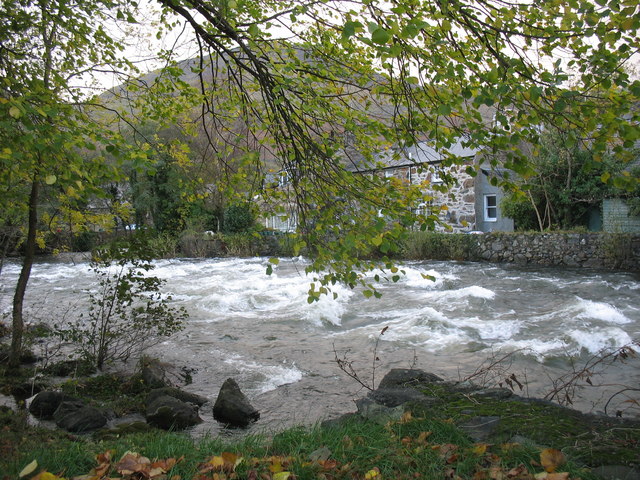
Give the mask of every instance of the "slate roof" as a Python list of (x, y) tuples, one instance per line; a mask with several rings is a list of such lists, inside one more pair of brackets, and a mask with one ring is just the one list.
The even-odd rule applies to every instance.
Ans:
[[(437, 150), (427, 142), (424, 141), (408, 147), (395, 147), (383, 152), (378, 153), (374, 155), (374, 165), (380, 165), (377, 168), (369, 166), (361, 166), (353, 165), (349, 170), (360, 172), (366, 172), (424, 164), (434, 164), (442, 162), (446, 156), (442, 152)], [(446, 150), (448, 154), (463, 158), (471, 158), (476, 156), (480, 151), (480, 149), (465, 147), (461, 139)]]

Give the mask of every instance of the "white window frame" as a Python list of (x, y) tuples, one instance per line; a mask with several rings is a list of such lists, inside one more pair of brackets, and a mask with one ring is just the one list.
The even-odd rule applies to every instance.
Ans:
[[(497, 222), (498, 218), (498, 213), (497, 194), (484, 194), (484, 222)], [(492, 205), (489, 204), (489, 199), (494, 198), (494, 204)], [(495, 215), (490, 215), (492, 209)]]
[(441, 184), (445, 182), (441, 176), (441, 174), (445, 172), (444, 171), (440, 166), (436, 166), (431, 174), (431, 184)]

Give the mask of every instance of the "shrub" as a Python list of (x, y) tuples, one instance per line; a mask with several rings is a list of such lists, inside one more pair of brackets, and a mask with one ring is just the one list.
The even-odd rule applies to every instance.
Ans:
[(140, 246), (134, 243), (127, 248), (115, 246), (96, 252), (90, 267), (98, 277), (98, 290), (89, 295), (90, 306), (86, 315), (82, 314), (75, 322), (62, 326), (56, 326), (56, 334), (64, 340), (73, 342), (76, 346), (80, 357), (93, 363), (97, 368), (102, 369), (105, 363), (116, 360), (126, 360), (132, 354), (159, 342), (162, 337), (169, 336), (183, 328), (183, 323), (187, 316), (186, 311), (182, 308), (177, 308), (170, 305), (171, 297), (161, 294), (161, 287), (164, 281), (154, 276), (150, 276), (146, 273), (153, 269), (148, 252), (139, 251)]
[(246, 203), (242, 204), (233, 204), (226, 207), (224, 211), (223, 224), (225, 233), (237, 233), (248, 232), (254, 227), (256, 218), (254, 213), (250, 204)]

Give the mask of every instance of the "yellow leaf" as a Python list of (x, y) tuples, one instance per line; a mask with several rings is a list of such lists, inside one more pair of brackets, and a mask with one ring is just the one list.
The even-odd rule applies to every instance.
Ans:
[(222, 468), (224, 465), (224, 460), (222, 456), (215, 456), (210, 459), (208, 463), (217, 468)]
[(371, 480), (380, 476), (380, 472), (378, 468), (379, 467), (374, 467), (374, 468), (368, 471), (365, 475), (365, 479), (367, 480)]
[(273, 480), (287, 480), (291, 474), (290, 472), (284, 471), (283, 472), (279, 472), (274, 474), (273, 476)]
[(64, 478), (45, 471), (46, 472), (42, 472), (35, 477), (32, 478), (32, 480), (65, 480)]
[(400, 420), (400, 423), (407, 423), (411, 421), (412, 421), (413, 418), (411, 413), (410, 411), (406, 411), (402, 416)]
[(561, 465), (565, 462), (565, 458), (563, 453), (555, 449), (549, 448), (543, 450), (540, 454), (540, 462), (546, 472), (552, 473)]
[(35, 471), (38, 465), (38, 464), (37, 460), (33, 460), (33, 461), (23, 468), (21, 472), (19, 473), (19, 477), (23, 477), (30, 474)]
[(420, 444), (426, 444), (427, 442), (427, 438), (432, 435), (432, 432), (430, 431), (422, 431), (419, 435), (417, 439), (417, 443)]
[(483, 455), (485, 454), (487, 450), (489, 445), (487, 444), (481, 443), (479, 444), (475, 444), (473, 448), (472, 447), (472, 452), (476, 455)]
[(567, 472), (561, 472), (563, 473), (557, 472), (559, 473), (549, 473), (547, 476), (546, 480), (568, 480), (569, 478), (569, 473)]

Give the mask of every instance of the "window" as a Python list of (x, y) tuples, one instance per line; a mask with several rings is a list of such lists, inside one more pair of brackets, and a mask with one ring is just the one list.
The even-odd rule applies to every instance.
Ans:
[(442, 177), (443, 172), (445, 171), (441, 169), (442, 168), (438, 166), (439, 167), (435, 167), (434, 171), (431, 174), (431, 178), (430, 180), (432, 184), (442, 184), (444, 181)]
[(497, 209), (497, 196), (494, 194), (489, 194), (484, 196), (484, 220), (487, 222), (496, 222), (498, 214)]

